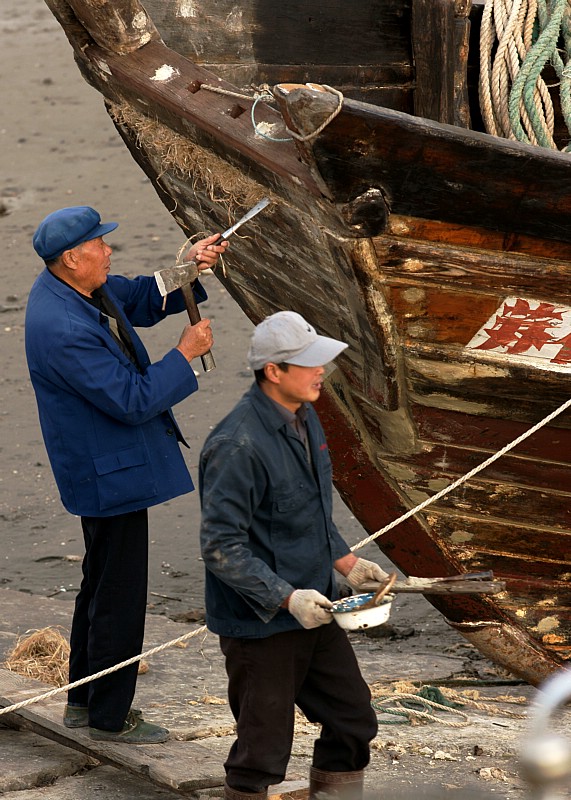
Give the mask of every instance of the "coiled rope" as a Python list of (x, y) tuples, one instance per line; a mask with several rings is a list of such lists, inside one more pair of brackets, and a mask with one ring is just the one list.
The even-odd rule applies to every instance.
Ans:
[[(486, 131), (491, 134), (552, 149), (559, 149), (554, 137), (555, 119), (554, 104), (550, 91), (559, 88), (559, 103), (567, 130), (571, 133), (571, 10), (566, 0), (486, 0), (481, 23), (480, 42), (480, 106)], [(542, 73), (549, 63), (560, 80), (556, 86), (547, 86)], [(571, 144), (560, 148), (566, 152), (571, 151)]]
[[(372, 686), (373, 697), (371, 704), (380, 715), (389, 715), (378, 720), (380, 724), (386, 725), (421, 722), (435, 722), (458, 728), (465, 727), (471, 722), (467, 713), (458, 710), (467, 706), (497, 716), (504, 716), (516, 719), (526, 719), (528, 714), (501, 708), (497, 704), (501, 703), (522, 705), (527, 703), (527, 699), (523, 697), (503, 696), (481, 700), (479, 692), (469, 690), (461, 694), (451, 689), (441, 690), (436, 687), (427, 685), (421, 687), (416, 693), (412, 693), (410, 684), (396, 682), (391, 692), (379, 694), (379, 688)], [(437, 716), (430, 711), (449, 712), (461, 717), (462, 721), (455, 721), (445, 717)], [(386, 706), (390, 703), (394, 704), (394, 709)]]
[[(411, 724), (416, 720), (426, 722), (440, 722), (456, 728), (467, 727), (470, 723), (469, 716), (464, 712), (459, 710), (462, 704), (448, 700), (440, 690), (434, 687), (424, 686), (416, 693), (400, 692), (387, 697), (372, 699), (371, 704), (378, 713), (389, 715), (389, 719), (379, 719), (380, 724), (394, 724), (407, 723)], [(430, 712), (433, 710), (452, 713), (462, 718), (461, 721), (445, 720)], [(389, 703), (393, 703), (396, 708), (385, 707)]]

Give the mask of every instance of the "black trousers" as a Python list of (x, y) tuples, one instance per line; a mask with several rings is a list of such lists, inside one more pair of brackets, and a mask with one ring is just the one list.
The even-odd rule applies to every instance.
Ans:
[[(82, 583), (76, 599), (70, 637), (69, 682), (81, 679), (141, 653), (143, 644), (148, 580), (148, 513), (144, 510), (105, 518), (81, 517), (85, 546)], [(68, 702), (89, 707), (89, 726), (116, 732), (121, 729), (134, 697), (139, 662), (69, 691)]]
[(314, 746), (313, 766), (324, 771), (355, 771), (363, 769), (370, 760), (369, 743), (378, 732), (376, 714), (372, 708), (370, 691), (361, 674), (354, 652), (345, 632), (334, 622), (316, 629), (291, 631), (260, 639), (220, 638), (221, 649), (226, 658), (226, 668), (229, 680), (229, 702), (237, 724), (237, 737), (224, 764), (229, 787), (246, 792), (259, 792), (284, 780), (293, 742), (295, 704), (301, 709), (309, 721), (322, 724), (321, 733)]

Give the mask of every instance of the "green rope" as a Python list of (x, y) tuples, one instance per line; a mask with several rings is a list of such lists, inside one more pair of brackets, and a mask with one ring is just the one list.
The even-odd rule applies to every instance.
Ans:
[(391, 715), (396, 715), (400, 717), (400, 719), (378, 719), (378, 723), (383, 725), (404, 724), (412, 724), (411, 717), (404, 711), (400, 711), (396, 709), (386, 708), (380, 707), (376, 701), (372, 701), (373, 708), (379, 713)]
[(567, 6), (567, 0), (554, 0), (550, 14), (544, 2), (540, 0), (538, 7), (541, 32), (527, 54), (517, 75), (514, 80), (510, 91), (508, 104), (510, 123), (517, 139), (529, 143), (530, 141), (520, 122), (520, 111), (522, 103), (528, 114), (534, 132), (540, 145), (544, 147), (554, 148), (554, 144), (551, 137), (547, 135), (541, 118), (538, 112), (534, 97), (537, 81), (548, 60), (552, 62), (557, 70), (556, 62), (558, 57), (557, 46), (563, 19)]
[[(439, 688), (432, 686), (423, 686), (417, 694), (419, 698), (426, 699), (444, 707), (455, 708), (463, 708), (464, 704), (447, 699)], [(403, 706), (408, 702), (412, 703), (415, 701), (403, 701)]]

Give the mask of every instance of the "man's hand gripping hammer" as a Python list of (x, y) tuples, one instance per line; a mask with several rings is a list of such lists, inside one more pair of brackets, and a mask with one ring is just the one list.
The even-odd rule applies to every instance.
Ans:
[[(156, 271), (154, 275), (160, 294), (164, 297), (174, 290), (180, 289), (183, 295), (190, 322), (193, 326), (199, 322), (201, 318), (192, 287), (192, 283), (198, 278), (199, 270), (196, 262), (191, 260), (180, 265)], [(210, 350), (201, 356), (204, 372), (212, 371), (216, 365), (212, 354)]]
[[(182, 291), (190, 321), (193, 325), (199, 322), (201, 318), (192, 288), (192, 282), (198, 278), (198, 268), (195, 261), (189, 261), (180, 265), (155, 271), (154, 275), (160, 294), (164, 297), (172, 291), (178, 289)], [(270, 203), (269, 198), (263, 198), (232, 226), (223, 232), (213, 244), (217, 244), (221, 240), (225, 240), (242, 225), (254, 217)], [(210, 350), (201, 357), (204, 371), (208, 372), (216, 367), (215, 362)]]

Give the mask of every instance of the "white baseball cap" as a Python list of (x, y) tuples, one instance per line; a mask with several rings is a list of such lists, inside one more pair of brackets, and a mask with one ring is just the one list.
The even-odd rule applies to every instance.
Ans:
[(310, 367), (322, 366), (333, 360), (349, 345), (345, 343), (328, 337), (318, 335), (314, 328), (298, 312), (288, 311), (280, 311), (266, 318), (253, 330), (248, 353), (248, 361), (252, 370), (262, 369), (268, 363), (286, 363), (299, 366)]

